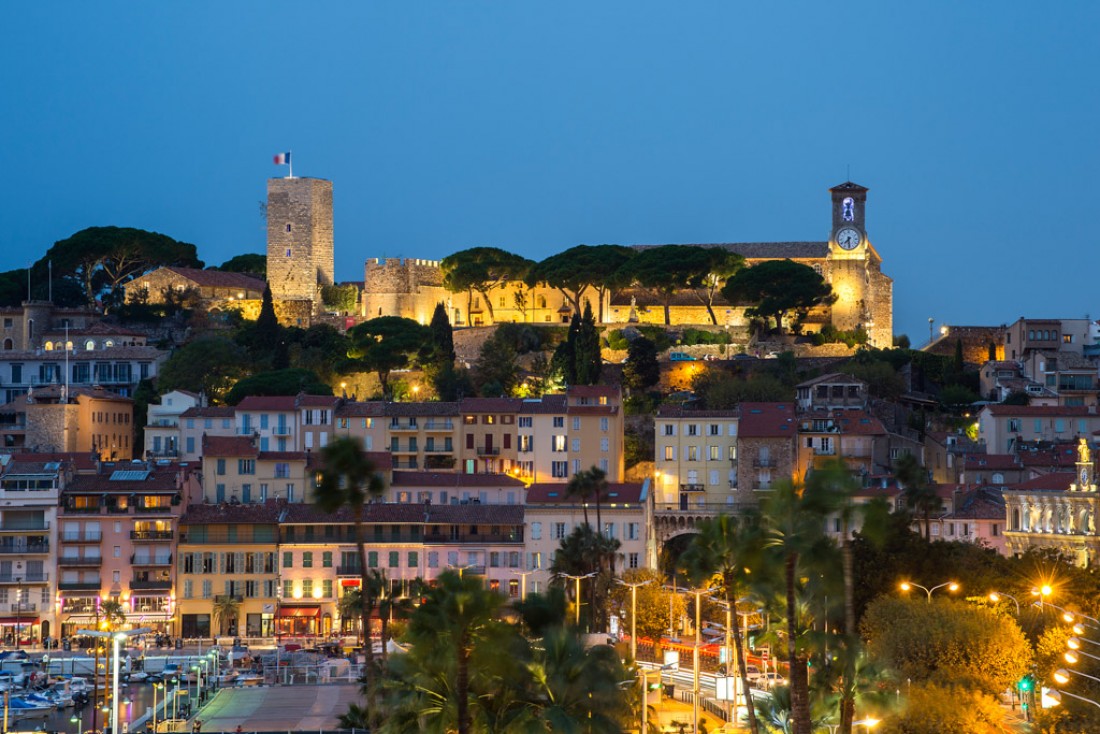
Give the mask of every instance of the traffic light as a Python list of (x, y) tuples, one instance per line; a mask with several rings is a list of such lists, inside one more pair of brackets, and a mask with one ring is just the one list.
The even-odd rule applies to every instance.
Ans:
[(1018, 683), (1018, 690), (1022, 693), (1030, 693), (1034, 688), (1034, 678), (1030, 673), (1023, 676)]
[(659, 705), (661, 702), (661, 697), (662, 683), (660, 675), (653, 678), (646, 677), (646, 687), (645, 700), (647, 705)]

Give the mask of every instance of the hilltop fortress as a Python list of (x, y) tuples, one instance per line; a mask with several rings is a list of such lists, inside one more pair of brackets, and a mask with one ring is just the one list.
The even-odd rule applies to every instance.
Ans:
[[(722, 247), (742, 255), (750, 266), (767, 260), (790, 259), (813, 268), (830, 284), (838, 299), (832, 306), (815, 309), (806, 321), (805, 331), (817, 331), (828, 323), (841, 330), (866, 329), (872, 346), (889, 347), (892, 343), (892, 279), (882, 272), (882, 258), (869, 240), (864, 223), (867, 188), (848, 182), (830, 189), (832, 204), (832, 225), (828, 241), (706, 244), (702, 246)], [(547, 287), (528, 288), (521, 283), (506, 284), (490, 291), (491, 310), (479, 294), (451, 293), (444, 288), (439, 261), (416, 259), (371, 259), (366, 260), (360, 314), (364, 318), (398, 314), (427, 324), (437, 303), (445, 303), (453, 325), (486, 325), (494, 322), (569, 323), (573, 309), (560, 290)], [(604, 323), (663, 323), (663, 311), (657, 299), (644, 288), (632, 288), (609, 295), (602, 304), (594, 301), (594, 294), (585, 294), (595, 314), (603, 314)], [(711, 323), (705, 306), (690, 291), (678, 294), (669, 312), (674, 325), (703, 325)], [(718, 299), (715, 310), (721, 326), (742, 327), (748, 324), (743, 309)]]

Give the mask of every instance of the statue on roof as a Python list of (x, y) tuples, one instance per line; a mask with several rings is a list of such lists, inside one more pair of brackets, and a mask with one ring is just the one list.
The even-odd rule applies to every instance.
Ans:
[(1090, 455), (1090, 450), (1086, 438), (1083, 437), (1079, 439), (1078, 452), (1079, 459), (1077, 463), (1090, 463), (1091, 460)]

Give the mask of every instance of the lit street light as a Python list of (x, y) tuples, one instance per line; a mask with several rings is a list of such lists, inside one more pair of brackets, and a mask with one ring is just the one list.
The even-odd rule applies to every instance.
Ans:
[(78, 630), (77, 634), (111, 639), (113, 644), (112, 689), (111, 716), (111, 730), (116, 733), (120, 731), (118, 724), (119, 702), (119, 667), (120, 643), (128, 638), (152, 632), (151, 628), (139, 628), (135, 630), (114, 632), (95, 630)]
[(615, 580), (622, 585), (627, 586), (631, 589), (631, 660), (636, 662), (636, 596), (637, 588), (650, 583), (652, 579), (632, 583), (626, 582), (620, 579)]
[(1100, 708), (1100, 702), (1085, 697), (1059, 690), (1050, 690), (1045, 695), (1049, 700), (1053, 701), (1053, 705), (1057, 705), (1061, 704), (1061, 696), (1067, 696), (1085, 702), (1089, 703)]
[(1056, 682), (1063, 686), (1070, 681), (1071, 674), (1087, 678), (1100, 683), (1100, 678), (1096, 677), (1074, 670), (1064, 668), (1060, 668), (1054, 672), (1053, 676)]
[(945, 587), (952, 592), (959, 590), (959, 584), (953, 581), (945, 582), (930, 588), (912, 582), (904, 581), (898, 586), (902, 591), (907, 592), (914, 588), (918, 588), (926, 592), (928, 603), (931, 603), (933, 593), (937, 590)]
[(994, 591), (989, 594), (989, 599), (995, 603), (1000, 602), (1002, 597), (1012, 600), (1015, 604), (1016, 608), (1016, 615), (1020, 616), (1020, 605), (1018, 600), (1014, 596)]
[(579, 575), (561, 574), (561, 577), (573, 580), (575, 583), (575, 601), (576, 605), (575, 614), (575, 626), (579, 629), (579, 622), (581, 601), (580, 592), (580, 580), (596, 576), (595, 572), (591, 572), (587, 574)]

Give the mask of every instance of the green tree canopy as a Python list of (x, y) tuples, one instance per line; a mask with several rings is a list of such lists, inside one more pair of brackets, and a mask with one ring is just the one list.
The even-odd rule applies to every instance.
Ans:
[(660, 380), (660, 367), (658, 361), (657, 349), (652, 341), (643, 336), (639, 336), (630, 342), (628, 346), (628, 355), (623, 368), (623, 385), (630, 391), (645, 391), (658, 384)]
[(870, 604), (865, 613), (861, 625), (872, 655), (896, 671), (901, 678), (910, 678), (915, 682), (954, 685), (995, 695), (1014, 684), (1031, 668), (1031, 649), (1020, 628), (1011, 617), (974, 604), (941, 599), (929, 604), (922, 594), (910, 599), (884, 595)]
[(692, 380), (692, 387), (707, 410), (717, 410), (733, 408), (742, 402), (777, 402), (790, 400), (793, 391), (771, 375), (763, 374), (746, 377), (708, 368), (697, 373)]
[[(586, 302), (583, 313), (579, 323), (579, 328), (575, 335), (573, 354), (575, 365), (574, 371), (577, 385), (592, 385), (597, 384), (600, 378), (602, 369), (602, 356), (599, 332), (596, 326), (592, 311), (590, 302)], [(570, 337), (574, 336), (571, 330)]]
[(770, 260), (741, 270), (728, 280), (722, 290), (722, 294), (729, 302), (751, 306), (746, 313), (765, 319), (775, 319), (776, 329), (782, 334), (784, 320), (791, 311), (802, 317), (814, 306), (829, 304), (835, 300), (830, 287), (813, 268), (788, 260)]
[(236, 382), (245, 376), (249, 359), (243, 348), (229, 339), (214, 334), (197, 339), (176, 350), (160, 367), (157, 382), (158, 391), (162, 394), (177, 389), (205, 393), (212, 404), (223, 402), (226, 395)]
[(688, 288), (695, 282), (702, 282), (706, 279), (713, 256), (705, 247), (679, 245), (665, 245), (642, 249), (625, 267), (632, 281), (649, 290), (661, 301), (664, 311), (664, 323), (669, 326), (671, 301), (678, 292)]
[(527, 274), (526, 282), (531, 286), (541, 283), (559, 290), (572, 306), (574, 313), (579, 315), (583, 310), (582, 298), (589, 288), (596, 290), (598, 305), (598, 322), (604, 323), (603, 304), (606, 292), (629, 285), (630, 277), (626, 267), (634, 255), (634, 250), (624, 246), (608, 244), (600, 245), (585, 245), (581, 244), (551, 256), (535, 264)]
[(343, 314), (354, 313), (359, 299), (359, 288), (354, 284), (335, 284), (322, 286), (322, 302), (328, 308)]
[(283, 396), (296, 395), (302, 392), (311, 395), (332, 395), (331, 386), (321, 382), (312, 371), (296, 368), (285, 369), (262, 372), (240, 379), (225, 396), (225, 402), (230, 405), (236, 405), (247, 396)]
[(110, 294), (115, 301), (121, 301), (113, 291), (132, 279), (162, 266), (173, 265), (199, 268), (203, 267), (194, 245), (177, 241), (165, 235), (140, 229), (109, 226), (87, 228), (55, 243), (39, 263), (52, 261), (55, 277), (72, 278), (81, 284), (87, 303), (93, 304), (101, 294)]
[(718, 325), (718, 320), (713, 308), (715, 297), (728, 279), (744, 268), (746, 262), (742, 256), (722, 247), (688, 247), (683, 247), (688, 269), (693, 270), (688, 280), (688, 285), (698, 300), (706, 306), (712, 324)]
[(1003, 734), (1013, 730), (1006, 725), (1004, 710), (996, 699), (988, 694), (961, 687), (931, 682), (907, 687), (909, 694), (902, 711), (888, 715), (875, 730), (876, 734), (944, 734), (948, 732), (965, 732), (969, 734)]
[(384, 395), (389, 395), (389, 375), (394, 370), (407, 368), (428, 345), (430, 334), (428, 328), (411, 319), (392, 316), (381, 316), (359, 324), (348, 331), (349, 346), (347, 354), (348, 358), (341, 366), (341, 372), (374, 372), (378, 375)]
[[(621, 576), (623, 581), (632, 584), (648, 581), (645, 585), (638, 587), (636, 593), (637, 619), (637, 631), (639, 636), (654, 640), (658, 640), (669, 631), (670, 601), (673, 619), (681, 619), (686, 612), (686, 601), (684, 595), (670, 590), (666, 585), (667, 581), (661, 573), (652, 569), (627, 569)], [(613, 610), (623, 620), (622, 628), (627, 634), (631, 629), (631, 588), (617, 583), (611, 590), (611, 601)]]
[(441, 260), (441, 269), (443, 273), (443, 285), (447, 290), (457, 293), (466, 292), (468, 296), (467, 313), (468, 321), (472, 302), (472, 293), (475, 291), (481, 294), (491, 319), (495, 320), (490, 291), (495, 288), (511, 281), (523, 281), (533, 263), (525, 258), (495, 247), (476, 247), (457, 252)]
[(237, 255), (216, 268), (218, 270), (225, 272), (235, 272), (255, 275), (261, 278), (266, 278), (266, 254), (248, 254)]

